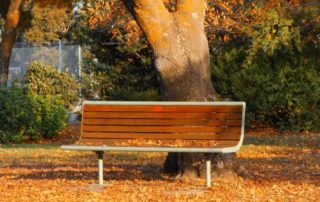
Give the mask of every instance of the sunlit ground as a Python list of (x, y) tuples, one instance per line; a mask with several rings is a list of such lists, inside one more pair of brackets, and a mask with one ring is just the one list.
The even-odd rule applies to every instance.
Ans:
[(253, 134), (247, 136), (244, 146), (237, 154), (239, 163), (245, 168), (245, 172), (238, 177), (230, 179), (213, 179), (213, 186), (209, 189), (204, 188), (205, 181), (200, 179), (192, 181), (173, 180), (162, 176), (159, 172), (166, 153), (117, 153), (113, 152), (105, 154), (105, 164), (104, 175), (106, 186), (102, 189), (88, 185), (96, 183), (97, 175), (96, 155), (92, 152), (62, 151), (57, 144), (0, 146), (0, 201), (169, 201), (295, 201), (320, 201), (320, 134), (280, 136), (274, 135), (270, 136)]

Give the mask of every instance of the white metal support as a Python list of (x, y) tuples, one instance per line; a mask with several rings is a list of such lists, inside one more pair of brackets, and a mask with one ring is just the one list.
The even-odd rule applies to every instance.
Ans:
[(206, 160), (206, 183), (207, 187), (211, 187), (211, 162), (210, 160)]
[(102, 151), (97, 151), (98, 159), (98, 183), (99, 185), (103, 185), (103, 156), (104, 152)]

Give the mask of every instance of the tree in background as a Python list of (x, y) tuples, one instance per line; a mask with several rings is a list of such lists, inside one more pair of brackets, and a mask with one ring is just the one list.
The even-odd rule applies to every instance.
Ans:
[(70, 28), (73, 23), (73, 18), (72, 1), (59, 0), (49, 1), (41, 1), (37, 0), (33, 2), (29, 12), (31, 15), (29, 21), (29, 25), (23, 33), (24, 38), (26, 42), (31, 43), (41, 43), (56, 42), (61, 39), (68, 38)]
[(152, 63), (152, 53), (148, 46), (145, 38), (140, 35), (141, 31), (123, 5), (121, 1), (96, 1), (95, 4), (86, 4), (79, 12), (72, 30), (73, 39), (81, 44), (83, 56), (82, 69), (82, 92), (86, 99), (118, 100), (160, 100), (159, 91), (159, 87)]
[[(72, 22), (70, 13), (72, 10), (72, 1), (58, 0), (4, 0), (0, 6), (0, 13), (4, 21), (4, 27), (0, 49), (0, 86), (6, 86), (8, 78), (10, 57), (12, 49), (18, 35), (24, 35), (27, 42), (47, 42), (54, 41), (65, 36), (69, 29)], [(26, 32), (25, 30), (29, 28)]]
[(7, 84), (8, 77), (9, 71), (9, 65), (11, 53), (13, 46), (17, 36), (17, 25), (18, 27), (22, 7), (25, 1), (23, 0), (12, 0), (8, 1), (5, 1), (4, 4), (1, 2), (1, 8), (3, 5), (3, 10), (2, 8), (0, 9), (8, 12), (2, 12), (5, 13), (5, 20), (4, 31), (2, 40), (0, 48), (0, 86), (6, 86)]

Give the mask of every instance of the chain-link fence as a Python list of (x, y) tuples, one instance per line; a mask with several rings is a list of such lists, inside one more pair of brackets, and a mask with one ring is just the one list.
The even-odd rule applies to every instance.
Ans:
[(81, 55), (81, 46), (69, 43), (67, 44), (59, 42), (53, 44), (38, 46), (31, 46), (24, 43), (15, 43), (11, 56), (9, 68), (9, 76), (8, 85), (11, 86), (13, 81), (22, 79), (26, 73), (26, 69), (31, 62), (37, 61), (46, 64), (55, 66), (59, 71), (67, 72), (71, 75), (74, 75), (77, 80), (80, 81), (81, 71), (80, 73)]

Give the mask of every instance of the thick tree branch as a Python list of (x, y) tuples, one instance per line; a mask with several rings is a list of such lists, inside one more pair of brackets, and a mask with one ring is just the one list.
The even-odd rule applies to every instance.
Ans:
[(178, 12), (183, 12), (192, 14), (193, 12), (197, 12), (201, 13), (205, 11), (207, 7), (207, 0), (177, 0), (176, 7)]
[(145, 35), (149, 43), (154, 51), (160, 47), (165, 48), (168, 44), (165, 43), (169, 40), (164, 39), (170, 34), (172, 27), (173, 17), (171, 13), (167, 9), (164, 4), (162, 0), (123, 0), (124, 4), (134, 17), (137, 22)]
[(205, 11), (207, 7), (207, 0), (177, 0), (176, 6), (178, 15), (183, 16), (188, 19), (192, 18), (193, 19), (201, 22), (200, 23), (200, 24), (204, 23), (205, 17)]
[(161, 14), (158, 12), (161, 12), (163, 14), (169, 14), (169, 12), (166, 8), (162, 0), (122, 0), (122, 1), (127, 8), (130, 12), (130, 13), (134, 15), (136, 9), (145, 10), (146, 12), (146, 10), (150, 11), (151, 15), (154, 17), (159, 17), (163, 16), (158, 14)]

